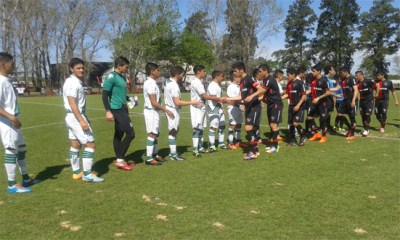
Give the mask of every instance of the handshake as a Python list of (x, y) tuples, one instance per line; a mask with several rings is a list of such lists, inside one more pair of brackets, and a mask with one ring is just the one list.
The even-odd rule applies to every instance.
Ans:
[(131, 109), (136, 106), (138, 106), (138, 97), (136, 96), (132, 97), (129, 97), (129, 101), (127, 105), (128, 105), (129, 109)]

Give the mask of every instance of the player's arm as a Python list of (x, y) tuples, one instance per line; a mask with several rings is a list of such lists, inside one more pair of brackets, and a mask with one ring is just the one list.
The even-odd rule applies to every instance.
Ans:
[(266, 91), (267, 90), (262, 87), (262, 86), (257, 83), (256, 84), (255, 88), (256, 86), (257, 91), (252, 94), (244, 99), (244, 103), (247, 103), (251, 102), (254, 98), (264, 94)]
[(375, 94), (374, 98), (376, 99), (379, 95), (380, 89), (380, 85), (377, 83), (375, 83)]
[(398, 106), (399, 104), (395, 91), (396, 90), (392, 87), (394, 86), (391, 86), (391, 90), (393, 97), (395, 100), (395, 105)]
[(215, 95), (208, 95), (207, 93), (203, 93), (202, 95), (201, 93), (202, 98), (206, 100), (210, 100), (219, 102), (219, 100), (220, 102), (222, 98), (218, 97)]
[(79, 110), (78, 106), (76, 102), (76, 98), (71, 96), (67, 96), (68, 102), (72, 112), (82, 128), (85, 131), (89, 129), (89, 125), (85, 120)]
[(103, 89), (102, 95), (102, 99), (104, 107), (106, 111), (106, 120), (109, 121), (113, 121), (114, 119), (113, 114), (111, 112), (110, 107), (110, 103), (109, 98), (110, 100), (110, 95), (111, 95), (109, 91)]
[(175, 105), (180, 106), (185, 106), (192, 105), (194, 106), (203, 104), (198, 100), (184, 101), (183, 101), (178, 97), (173, 97), (173, 101)]
[(22, 125), (18, 118), (15, 116), (9, 113), (2, 108), (0, 108), (0, 116), (2, 116), (10, 120), (14, 127), (18, 129), (22, 126)]
[(148, 94), (148, 96), (150, 100), (151, 104), (155, 109), (160, 110), (164, 112), (170, 117), (173, 119), (174, 118), (174, 114), (169, 110), (164, 107), (159, 103), (158, 102), (156, 99), (156, 94)]
[(318, 102), (320, 99), (325, 98), (331, 95), (331, 93), (329, 89), (330, 88), (327, 88), (325, 93), (322, 95), (314, 99), (313, 102), (314, 104)]
[(355, 85), (353, 85), (353, 96), (351, 104), (351, 107), (355, 107), (357, 105), (355, 104), (357, 97), (358, 99), (359, 89), (358, 91), (358, 87), (355, 83)]

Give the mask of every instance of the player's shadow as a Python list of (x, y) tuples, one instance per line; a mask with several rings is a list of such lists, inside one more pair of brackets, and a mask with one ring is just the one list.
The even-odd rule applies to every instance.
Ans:
[(388, 125), (394, 126), (398, 128), (400, 128), (400, 124), (388, 123), (385, 124)]
[(140, 149), (142, 150), (137, 150), (127, 155), (126, 158), (127, 162), (133, 162), (137, 164), (139, 163), (143, 163), (144, 161), (143, 162), (143, 157), (146, 153), (146, 150), (144, 149)]
[(64, 168), (67, 168), (71, 166), (68, 164), (62, 164), (64, 165), (60, 165), (47, 167), (36, 175), (35, 179), (37, 179), (41, 181), (44, 181), (50, 179), (55, 179), (59, 178), (56, 176), (58, 175), (62, 172)]
[(107, 157), (109, 158), (104, 158), (97, 161), (93, 164), (92, 169), (96, 172), (98, 176), (101, 176), (105, 174), (109, 171), (109, 165), (112, 164), (115, 159), (115, 157)]

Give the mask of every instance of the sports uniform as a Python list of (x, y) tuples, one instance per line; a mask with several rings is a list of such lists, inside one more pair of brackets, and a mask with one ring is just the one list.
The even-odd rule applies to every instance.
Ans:
[[(350, 121), (350, 129), (347, 135), (354, 136), (356, 126), (356, 122), (355, 118), (357, 111), (358, 100), (355, 101), (355, 105), (353, 108), (351, 105), (354, 94), (354, 90), (353, 87), (358, 85), (357, 84), (355, 78), (351, 76), (350, 75), (347, 79), (343, 79), (340, 83), (341, 88), (342, 86), (343, 96), (343, 101), (339, 106), (338, 110), (338, 114), (344, 115), (345, 114), (349, 115)], [(342, 118), (346, 118), (343, 115)]]
[(303, 83), (300, 79), (296, 79), (293, 81), (289, 82), (286, 88), (286, 93), (288, 96), (289, 104), (288, 117), (289, 121), (288, 119), (289, 124), (293, 124), (293, 122), (302, 123), (304, 120), (304, 104), (301, 105), (298, 111), (294, 111), (293, 109), (300, 101), (303, 95), (305, 95), (305, 88)]
[(196, 78), (190, 83), (190, 90), (191, 100), (197, 100), (204, 104), (200, 106), (195, 106), (191, 105), (190, 107), (191, 121), (192, 127), (195, 131), (193, 133), (192, 139), (193, 145), (193, 152), (199, 152), (199, 150), (203, 150), (203, 146), (202, 141), (204, 128), (208, 125), (205, 120), (206, 115), (206, 111), (205, 102), (202, 95), (206, 93), (204, 86), (201, 80)]
[(360, 114), (362, 118), (364, 130), (366, 131), (364, 135), (368, 134), (371, 119), (371, 115), (374, 107), (374, 100), (373, 95), (374, 83), (373, 81), (368, 79), (363, 79), (365, 80), (358, 82), (358, 87), (360, 95), (360, 101), (359, 106), (360, 110)]
[(267, 104), (267, 115), (269, 123), (274, 123), (278, 124), (282, 122), (282, 117), (283, 103), (281, 97), (281, 93), (278, 82), (271, 76), (268, 77), (268, 78), (264, 80), (264, 88), (266, 89), (266, 93), (264, 95), (264, 99), (266, 100)]
[(169, 134), (168, 139), (168, 141), (170, 149), (170, 155), (172, 159), (184, 159), (182, 158), (178, 158), (176, 148), (176, 135), (178, 131), (179, 131), (180, 115), (180, 106), (176, 105), (173, 99), (177, 98), (181, 99), (181, 94), (180, 89), (178, 84), (175, 80), (171, 79), (168, 79), (164, 91), (164, 95), (165, 107), (174, 114), (174, 118), (170, 118), (167, 113), (166, 115), (168, 124), (168, 128), (169, 132), (174, 131), (175, 135), (173, 134)]
[(375, 114), (377, 119), (380, 123), (381, 125), (381, 132), (385, 131), (384, 130), (382, 131), (385, 127), (386, 122), (389, 103), (389, 91), (394, 92), (395, 90), (392, 81), (386, 79), (382, 81), (376, 81), (374, 85), (378, 85), (379, 89), (379, 93), (378, 91), (376, 95), (375, 108)]
[[(227, 110), (228, 108), (228, 112), (229, 124), (232, 125), (237, 125), (241, 126), (241, 125), (243, 121), (243, 114), (239, 104), (234, 104), (232, 105), (228, 105)], [(227, 91), (227, 95), (229, 98), (233, 98), (239, 96), (240, 96), (240, 86), (233, 82), (228, 86)], [(228, 134), (228, 138), (229, 144), (234, 144), (234, 142), (240, 141), (240, 135), (241, 129), (239, 128), (235, 128), (235, 130), (231, 129), (229, 129)]]
[[(219, 148), (227, 148), (224, 144), (225, 117), (223, 107), (219, 102), (212, 100), (206, 100), (206, 109), (208, 114), (208, 118), (210, 123), (209, 138), (210, 144), (210, 148), (215, 150), (215, 131), (210, 128), (218, 129)], [(207, 91), (207, 95), (212, 96), (222, 97), (222, 90), (220, 86), (217, 82), (213, 81), (208, 85)]]

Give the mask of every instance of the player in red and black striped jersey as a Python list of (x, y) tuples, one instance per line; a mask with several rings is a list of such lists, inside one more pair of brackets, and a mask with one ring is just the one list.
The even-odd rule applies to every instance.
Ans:
[(356, 108), (357, 106), (358, 86), (356, 81), (354, 77), (350, 75), (349, 69), (346, 67), (342, 67), (340, 70), (340, 76), (342, 80), (339, 85), (342, 87), (344, 101), (340, 105), (338, 109), (338, 116), (341, 117), (343, 122), (346, 122), (345, 117), (346, 114), (349, 115), (350, 123), (350, 128), (347, 134), (346, 140), (354, 140), (356, 136), (354, 136), (356, 125), (356, 119), (355, 117), (357, 112)]
[(266, 150), (269, 153), (275, 153), (279, 151), (278, 147), (279, 125), (282, 121), (282, 116), (283, 104), (281, 96), (280, 89), (278, 83), (283, 77), (283, 72), (279, 70), (275, 71), (273, 78), (269, 77), (265, 78), (266, 77), (265, 65), (260, 65), (258, 69), (261, 75), (264, 79), (263, 83), (263, 87), (266, 91), (264, 95), (263, 101), (267, 104), (267, 116), (271, 130), (271, 135), (272, 147)]
[(391, 91), (393, 96), (395, 100), (395, 105), (397, 106), (399, 105), (398, 100), (396, 96), (392, 81), (385, 79), (385, 76), (383, 71), (379, 71), (376, 76), (376, 80), (375, 82), (376, 88), (377, 94), (376, 92), (375, 110), (375, 114), (378, 121), (379, 121), (381, 125), (380, 132), (384, 134), (384, 130), (387, 117), (387, 113), (389, 104), (389, 91)]
[(329, 107), (330, 101), (326, 98), (330, 96), (330, 92), (328, 80), (324, 77), (323, 77), (321, 72), (323, 67), (317, 65), (312, 68), (313, 75), (316, 79), (316, 85), (311, 93), (314, 94), (313, 99), (314, 108), (314, 112), (311, 116), (315, 117), (319, 116), (319, 120), (322, 135), (318, 132), (315, 133), (312, 138), (308, 140), (313, 141), (320, 139), (319, 143), (323, 143), (327, 141), (326, 137), (327, 127), (327, 121), (330, 105)]
[[(286, 88), (286, 94), (281, 98), (287, 98), (289, 102), (288, 117), (289, 129), (290, 141), (286, 146), (298, 146), (296, 145), (304, 146), (305, 141), (306, 139), (304, 130), (300, 124), (304, 121), (304, 109), (303, 104), (306, 100), (307, 96), (306, 95), (305, 87), (300, 77), (296, 77), (296, 70), (290, 67), (287, 71), (287, 78), (288, 82)], [(296, 129), (300, 136), (300, 141), (297, 145), (296, 135), (295, 133)], [(297, 74), (301, 74), (299, 71)]]
[(373, 81), (369, 79), (365, 79), (364, 74), (362, 71), (356, 71), (355, 76), (358, 82), (359, 98), (360, 99), (359, 103), (360, 113), (362, 118), (363, 126), (364, 129), (362, 133), (362, 136), (366, 137), (369, 133), (369, 128), (371, 120), (371, 117), (372, 111), (374, 107), (374, 98), (373, 93), (375, 86), (374, 82)]
[[(254, 159), (258, 156), (257, 147), (258, 142), (256, 138), (256, 134), (255, 130), (253, 126), (259, 123), (259, 119), (261, 112), (261, 105), (258, 96), (264, 94), (265, 90), (255, 81), (246, 72), (246, 65), (242, 62), (238, 62), (232, 65), (232, 69), (234, 75), (241, 78), (240, 86), (241, 96), (241, 100), (243, 101), (245, 108), (245, 130), (247, 134), (246, 137), (248, 141), (249, 145), (249, 151), (244, 155), (244, 159), (247, 160)], [(235, 100), (237, 99), (229, 98), (226, 100)]]

